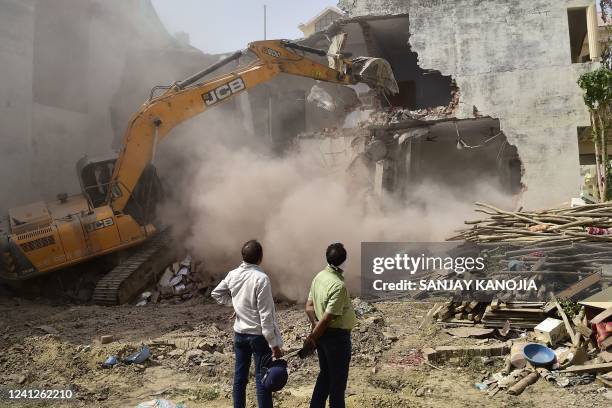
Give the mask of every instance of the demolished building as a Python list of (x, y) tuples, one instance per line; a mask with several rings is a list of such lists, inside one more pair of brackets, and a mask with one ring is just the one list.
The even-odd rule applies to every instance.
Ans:
[[(313, 143), (326, 159), (351, 171), (364, 156), (369, 160), (366, 171), (374, 190), (409, 193), (411, 181), (427, 179), (445, 184), (469, 184), (477, 178), (490, 178), (501, 191), (516, 196), (516, 206), (542, 207), (560, 203), (581, 193), (580, 167), (593, 156), (587, 143), (579, 143), (579, 136), (588, 132), (589, 118), (576, 82), (579, 75), (598, 66), (598, 44), (592, 38), (597, 26), (594, 2), (584, 0), (550, 1), (463, 0), (455, 2), (412, 0), (378, 1), (344, 0), (339, 2), (347, 17), (334, 20), (330, 27), (302, 40), (302, 44), (327, 49), (334, 34), (347, 33), (343, 50), (358, 55), (380, 57), (389, 60), (401, 90), (398, 95), (380, 99), (366, 89), (317, 84), (315, 80), (282, 76), (217, 108), (230, 114), (233, 120), (212, 122), (204, 115), (193, 120), (196, 126), (206, 123), (212, 135), (230, 126), (238, 133), (257, 135), (283, 152), (297, 136), (302, 149)], [(19, 173), (3, 180), (3, 191), (15, 190), (14, 195), (1, 197), (0, 208), (77, 189), (73, 166), (82, 155), (112, 154), (122, 136), (128, 118), (147, 97), (152, 86), (172, 83), (222, 58), (207, 55), (167, 34), (149, 1), (90, 1), (62, 0), (62, 7), (51, 8), (46, 2), (2, 0), (5, 31), (0, 50), (9, 81), (3, 81), (0, 116), (7, 127), (0, 142), (4, 151), (15, 153), (1, 164), (4, 174), (12, 174), (19, 162)], [(334, 101), (331, 108), (314, 95), (315, 84)], [(366, 144), (376, 139), (385, 144), (384, 152), (371, 146), (366, 153)], [(67, 11), (73, 17), (64, 22), (59, 15)], [(37, 188), (14, 189), (15, 184)]]
[[(502, 131), (510, 148), (494, 160), (503, 160), (501, 177), (506, 179), (506, 188), (512, 193), (522, 190), (518, 205), (541, 207), (567, 201), (581, 193), (580, 164), (585, 158), (579, 148), (579, 136), (589, 124), (589, 117), (576, 82), (580, 75), (597, 67), (600, 53), (597, 38), (597, 19), (594, 1), (580, 0), (556, 1), (508, 1), (504, 0), (478, 1), (464, 0), (452, 2), (413, 0), (379, 1), (343, 0), (338, 4), (348, 15), (347, 19), (336, 21), (326, 34), (347, 31), (349, 39), (344, 49), (360, 55), (378, 56), (389, 60), (400, 86), (400, 94), (389, 101), (392, 106), (408, 110), (433, 108), (440, 105), (450, 107), (435, 122), (409, 117), (394, 124), (375, 124), (369, 130), (402, 136), (403, 130), (442, 125), (461, 153)], [(480, 135), (475, 142), (466, 142), (461, 126), (473, 126), (481, 120)], [(465, 163), (488, 159), (476, 155)], [(325, 41), (321, 36), (307, 40), (315, 43)], [(586, 43), (589, 58), (580, 57)], [(443, 160), (439, 167), (448, 167), (449, 161)], [(450, 123), (445, 125), (435, 123), (441, 119)], [(517, 173), (522, 187), (517, 189)]]

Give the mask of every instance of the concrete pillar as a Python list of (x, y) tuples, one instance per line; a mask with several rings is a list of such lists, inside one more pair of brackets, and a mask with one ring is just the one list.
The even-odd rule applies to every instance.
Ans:
[(589, 52), (591, 61), (599, 61), (601, 53), (599, 49), (598, 28), (597, 12), (595, 4), (591, 4), (587, 9), (587, 31), (589, 48)]
[(374, 194), (378, 199), (380, 204), (384, 206), (386, 202), (387, 198), (389, 185), (389, 181), (392, 176), (392, 164), (390, 160), (384, 159), (376, 162), (375, 168), (374, 181)]

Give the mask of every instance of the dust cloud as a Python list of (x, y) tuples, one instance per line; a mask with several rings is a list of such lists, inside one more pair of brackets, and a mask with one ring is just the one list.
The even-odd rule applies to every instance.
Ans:
[(360, 246), (362, 241), (438, 241), (446, 238), (467, 219), (473, 218), (473, 202), (480, 198), (507, 208), (510, 198), (492, 188), (493, 183), (482, 181), (469, 186), (454, 186), (431, 185), (425, 181), (411, 190), (414, 199), (402, 202), (388, 199), (383, 210), (368, 189), (358, 188), (347, 171), (331, 172), (315, 159), (316, 155), (294, 152), (281, 157), (273, 157), (267, 152), (254, 146), (233, 147), (209, 141), (198, 145), (197, 153), (191, 148), (188, 174), (180, 185), (173, 185), (179, 196), (163, 207), (162, 218), (171, 223), (184, 248), (204, 262), (207, 271), (219, 277), (240, 263), (240, 249), (243, 242), (253, 238), (260, 240), (264, 248), (263, 267), (271, 277), (276, 294), (301, 302), (305, 300), (312, 277), (325, 266), (325, 249), (331, 242), (342, 242), (347, 247), (348, 257), (345, 276), (351, 293), (359, 294)]

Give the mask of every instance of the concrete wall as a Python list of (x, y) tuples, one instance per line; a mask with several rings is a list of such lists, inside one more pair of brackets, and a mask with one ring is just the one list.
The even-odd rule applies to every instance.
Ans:
[[(0, 80), (0, 207), (0, 215), (8, 208), (35, 200), (52, 199), (60, 192), (74, 193), (80, 191), (75, 169), (76, 161), (84, 155), (104, 155), (114, 152), (113, 140), (122, 133), (128, 118), (147, 97), (151, 86), (160, 83), (167, 84), (200, 67), (193, 59), (203, 59), (202, 53), (178, 44), (164, 29), (149, 0), (0, 0), (0, 65), (2, 69)], [(146, 64), (134, 64), (133, 58), (146, 52), (156, 55), (155, 70), (147, 69)], [(121, 94), (129, 73), (137, 70), (129, 95)], [(164, 52), (186, 51), (176, 58), (164, 58)], [(161, 70), (167, 74), (161, 80), (157, 75)], [(190, 56), (186, 64), (181, 57), (186, 54)], [(117, 104), (117, 100), (126, 100), (127, 104)]]
[(589, 0), (457, 0), (453, 1), (433, 0), (341, 0), (338, 5), (352, 16), (408, 13), (410, 20), (410, 46), (418, 55), (420, 66), (425, 69), (434, 69), (455, 79), (460, 91), (460, 102), (456, 115), (463, 118), (472, 116), (474, 106), (483, 114), (500, 119), (502, 131), (507, 135), (509, 143), (516, 145), (524, 167), (523, 183), (527, 186), (522, 203), (529, 208), (550, 206), (564, 202), (579, 194), (581, 184), (579, 166), (577, 127), (589, 125), (589, 117), (576, 82), (580, 74), (594, 68), (594, 63), (571, 64), (567, 14), (569, 7), (585, 7), (593, 2)]
[(7, 203), (23, 202), (29, 196), (21, 189), (15, 189), (16, 185), (22, 185), (29, 182), (31, 170), (29, 164), (31, 144), (31, 122), (25, 118), (31, 117), (32, 107), (32, 47), (34, 31), (33, 26), (33, 2), (22, 0), (0, 0), (0, 63), (2, 74), (0, 79), (0, 209)]

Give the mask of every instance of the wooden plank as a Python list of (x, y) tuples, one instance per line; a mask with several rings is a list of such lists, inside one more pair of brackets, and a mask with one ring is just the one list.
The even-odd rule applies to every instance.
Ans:
[(593, 324), (597, 324), (602, 322), (608, 318), (612, 316), (612, 307), (609, 307), (609, 308), (603, 311), (591, 319), (591, 323)]
[(544, 314), (544, 310), (537, 308), (512, 308), (507, 307), (503, 308), (499, 308), (498, 310), (495, 310), (496, 315), (498, 313), (502, 314), (503, 313), (515, 313), (536, 314), (540, 314), (540, 315)]
[(575, 346), (578, 346), (579, 338), (574, 332), (570, 323), (565, 313), (560, 305), (557, 301), (554, 295), (552, 295), (553, 300), (556, 305), (557, 310), (559, 314), (562, 318), (564, 322), (566, 329), (567, 332), (572, 340), (572, 344)]
[(544, 306), (543, 310), (545, 314), (548, 314), (553, 311), (556, 307), (554, 302), (549, 302)]
[(507, 320), (511, 322), (535, 322), (539, 323), (545, 319), (541, 318), (535, 318), (537, 319), (531, 318), (517, 317), (495, 316), (483, 316), (482, 322), (483, 321), (499, 321), (504, 322)]
[(564, 299), (570, 299), (577, 294), (599, 282), (602, 276), (601, 272), (597, 272), (588, 276), (572, 285), (564, 290), (558, 294), (558, 297)]
[(604, 373), (612, 370), (612, 362), (610, 363), (605, 363), (585, 365), (576, 365), (572, 366), (560, 371), (563, 372), (569, 372), (576, 373), (591, 372)]
[(578, 332), (586, 339), (588, 340), (591, 337), (592, 331), (591, 329), (581, 323), (575, 323), (575, 327)]
[(600, 375), (595, 378), (605, 386), (609, 388), (612, 388), (612, 380), (608, 379), (603, 376)]
[(429, 310), (426, 315), (423, 319), (418, 327), (420, 329), (426, 324), (432, 321), (435, 315), (440, 310), (439, 308), (439, 304), (435, 303)]

